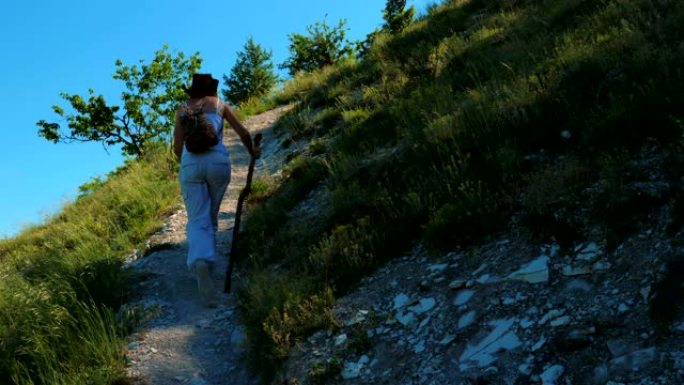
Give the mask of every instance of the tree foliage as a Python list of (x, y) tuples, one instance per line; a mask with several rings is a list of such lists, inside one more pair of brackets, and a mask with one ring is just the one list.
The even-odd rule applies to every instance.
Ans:
[(267, 51), (258, 44), (256, 44), (251, 36), (247, 41), (243, 50), (237, 53), (237, 59), (228, 76), (223, 77), (224, 83), (227, 89), (223, 90), (223, 94), (224, 98), (234, 104), (239, 104), (253, 97), (257, 97), (262, 96), (269, 92), (276, 84), (278, 79), (274, 71), (274, 65), (272, 61), (272, 51)]
[(356, 49), (355, 44), (346, 39), (345, 19), (339, 21), (338, 26), (330, 26), (325, 21), (321, 22), (317, 22), (312, 25), (307, 26), (308, 35), (303, 35), (295, 33), (289, 35), (290, 43), (290, 56), (280, 67), (289, 71), (290, 75), (294, 75), (300, 72), (309, 72), (338, 62), (346, 58), (354, 55)]
[(146, 146), (151, 142), (170, 138), (175, 112), (179, 104), (187, 98), (181, 86), (188, 83), (202, 62), (198, 52), (187, 58), (181, 51), (175, 54), (168, 53), (168, 46), (164, 45), (156, 54), (150, 64), (146, 64), (141, 60), (139, 65), (124, 65), (120, 59), (115, 62), (116, 70), (112, 78), (124, 82), (125, 89), (121, 94), (121, 105), (109, 105), (103, 95), (98, 95), (90, 88), (86, 97), (76, 94), (60, 93), (61, 97), (68, 102), (72, 111), (67, 112), (64, 108), (54, 105), (51, 109), (66, 122), (68, 129), (63, 129), (59, 123), (49, 123), (43, 120), (37, 122), (39, 136), (53, 142), (100, 142), (105, 146), (122, 145), (122, 152), (126, 155), (139, 155), (143, 153)]
[(383, 15), (384, 23), (383, 30), (390, 33), (397, 33), (403, 31), (412, 22), (415, 15), (415, 8), (412, 6), (407, 9), (405, 8), (406, 4), (406, 0), (387, 0), (387, 1)]
[(358, 57), (363, 60), (368, 54), (375, 39), (381, 33), (385, 33), (394, 34), (403, 31), (406, 27), (412, 23), (415, 15), (415, 8), (412, 6), (405, 10), (406, 0), (387, 0), (385, 8), (383, 12), (384, 25), (380, 28), (377, 28), (365, 36), (367, 37), (358, 43)]

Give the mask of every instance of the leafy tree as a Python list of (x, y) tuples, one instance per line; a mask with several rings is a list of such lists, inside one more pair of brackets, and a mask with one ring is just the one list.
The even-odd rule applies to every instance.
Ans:
[(415, 8), (412, 6), (405, 10), (406, 0), (387, 0), (386, 6), (383, 14), (383, 18), (385, 21), (385, 25), (383, 26), (383, 30), (390, 33), (397, 33), (403, 31), (413, 20), (415, 13)]
[(355, 44), (346, 39), (346, 30), (344, 27), (346, 20), (340, 20), (337, 26), (330, 27), (325, 21), (321, 22), (317, 22), (312, 25), (307, 26), (308, 36), (295, 33), (289, 35), (290, 43), (290, 56), (280, 67), (289, 71), (290, 75), (294, 75), (300, 71), (309, 72), (338, 62), (355, 54)]
[(272, 61), (272, 52), (264, 49), (250, 37), (245, 44), (243, 51), (237, 53), (237, 60), (235, 64), (232, 68), (229, 76), (224, 75), (223, 80), (227, 89), (223, 90), (223, 94), (224, 98), (236, 105), (253, 97), (263, 96), (271, 90), (275, 85), (278, 79), (274, 71), (274, 65)]
[(387, 0), (385, 8), (383, 12), (383, 18), (386, 22), (381, 28), (377, 28), (368, 34), (364, 40), (358, 42), (358, 57), (362, 59), (366, 58), (375, 39), (381, 32), (393, 34), (403, 31), (413, 21), (415, 14), (415, 8), (412, 6), (405, 10), (406, 0)]
[(116, 61), (116, 70), (112, 78), (124, 82), (125, 89), (121, 94), (121, 105), (108, 105), (104, 97), (89, 89), (87, 98), (76, 94), (61, 93), (60, 96), (69, 103), (72, 111), (68, 112), (56, 104), (52, 108), (54, 112), (67, 122), (68, 130), (62, 129), (59, 123), (49, 123), (43, 120), (37, 122), (39, 136), (53, 142), (100, 142), (105, 146), (121, 144), (124, 155), (141, 155), (149, 143), (160, 140), (169, 139), (175, 112), (179, 104), (187, 97), (181, 86), (188, 83), (202, 62), (198, 52), (187, 58), (181, 51), (174, 56), (168, 52), (168, 46), (164, 45), (157, 53), (150, 64), (146, 64), (141, 60), (139, 65), (124, 65), (120, 59)]

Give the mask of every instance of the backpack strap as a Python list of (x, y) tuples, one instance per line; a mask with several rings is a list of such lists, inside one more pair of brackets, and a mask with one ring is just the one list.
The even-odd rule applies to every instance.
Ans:
[(220, 98), (217, 97), (216, 112), (219, 115), (221, 115), (220, 110), (221, 102)]

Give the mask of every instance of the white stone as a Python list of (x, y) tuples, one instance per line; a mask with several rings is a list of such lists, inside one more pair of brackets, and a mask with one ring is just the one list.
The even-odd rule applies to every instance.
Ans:
[(353, 379), (359, 377), (362, 367), (363, 366), (359, 366), (357, 363), (351, 362), (345, 362), (344, 367), (341, 373), (342, 378), (345, 379)]
[(512, 350), (520, 346), (521, 342), (514, 332), (509, 330), (516, 321), (516, 318), (495, 320), (490, 324), (495, 328), (481, 341), (475, 345), (468, 345), (459, 358), (461, 370), (466, 370), (470, 367), (469, 363), (473, 363), (479, 367), (487, 366), (496, 361), (495, 353), (504, 350)]
[(339, 346), (343, 344), (347, 341), (348, 338), (347, 335), (343, 333), (343, 334), (338, 335), (335, 339), (334, 344), (335, 346)]
[(480, 273), (486, 269), (487, 265), (488, 264), (482, 264), (481, 266), (476, 269), (476, 270), (472, 272), (472, 276), (476, 276), (480, 274)]
[(438, 342), (441, 345), (447, 345), (454, 341), (456, 337), (453, 335), (448, 335)]
[(474, 310), (468, 312), (461, 316), (457, 322), (457, 326), (459, 330), (466, 327), (473, 323), (476, 313)]
[(529, 318), (525, 318), (520, 321), (520, 327), (524, 329), (527, 329), (535, 323), (535, 322), (529, 319)]
[(566, 369), (561, 365), (556, 364), (550, 367), (545, 370), (540, 376), (542, 381), (542, 385), (558, 385), (558, 380), (562, 375)]
[(581, 260), (592, 262), (596, 260), (600, 256), (601, 252), (599, 246), (595, 242), (591, 242), (583, 246), (579, 246), (579, 250), (576, 248), (578, 252), (577, 258)]
[(341, 373), (342, 379), (351, 379), (359, 377), (361, 371), (364, 367), (370, 360), (367, 355), (363, 355), (358, 362), (352, 362), (348, 361), (344, 363), (344, 367)]
[(409, 297), (405, 294), (401, 293), (396, 296), (395, 297), (393, 301), (394, 302), (393, 309), (394, 310), (402, 308), (407, 305), (410, 301)]
[(510, 274), (507, 278), (513, 280), (518, 280), (530, 283), (536, 283), (547, 282), (549, 278), (548, 261), (548, 256), (543, 255), (523, 266), (516, 271)]
[(570, 317), (566, 315), (567, 316), (562, 316), (557, 318), (550, 321), (549, 325), (552, 327), (557, 327), (566, 325), (570, 323), (571, 322), (571, 318)]
[(351, 321), (352, 324), (357, 324), (362, 322), (365, 321), (367, 316), (369, 312), (368, 310), (358, 310), (354, 317)]
[(553, 309), (548, 312), (540, 319), (538, 323), (539, 325), (543, 325), (544, 324), (550, 320), (557, 318), (563, 315), (565, 310), (561, 309)]
[(428, 267), (428, 269), (431, 273), (435, 273), (440, 272), (444, 270), (448, 267), (448, 264), (444, 263), (440, 264), (433, 264)]
[(453, 302), (454, 306), (461, 306), (466, 304), (473, 296), (476, 292), (477, 291), (471, 290), (461, 290), (456, 296)]
[(557, 244), (552, 244), (549, 249), (548, 251), (548, 255), (553, 258), (554, 257), (557, 255), (560, 250), (560, 246)]
[(489, 376), (494, 375), (498, 373), (498, 369), (494, 366), (490, 366), (483, 371), (485, 375)]
[(425, 349), (425, 341), (423, 339), (414, 346), (414, 353), (422, 353)]
[(606, 262), (598, 261), (592, 265), (592, 269), (595, 271), (599, 271), (608, 270), (611, 266), (612, 265), (608, 262)]
[(590, 292), (592, 289), (592, 285), (588, 282), (584, 280), (580, 279), (573, 279), (568, 282), (567, 282), (565, 286), (565, 290), (575, 291)]
[(629, 308), (626, 304), (622, 303), (618, 305), (618, 311), (621, 315), (629, 310)]
[(458, 279), (454, 279), (456, 280), (451, 281), (448, 286), (451, 289), (460, 289), (465, 287), (466, 281), (464, 280)]
[(654, 346), (650, 348), (638, 350), (613, 359), (609, 362), (610, 368), (610, 372), (612, 373), (621, 369), (624, 370), (629, 370), (636, 371), (644, 368), (651, 364), (656, 358), (656, 350)]
[(531, 372), (532, 371), (530, 365), (528, 364), (521, 364), (518, 366), (518, 370), (521, 374), (525, 375), (529, 375)]
[(537, 351), (542, 348), (545, 343), (546, 343), (546, 338), (542, 336), (531, 348), (532, 353), (533, 352)]
[(436, 302), (434, 298), (430, 297), (431, 298), (425, 298), (420, 300), (418, 304), (409, 308), (409, 310), (419, 314), (426, 312), (430, 310), (435, 306)]
[(417, 321), (414, 314), (412, 312), (409, 312), (405, 313), (399, 313), (396, 315), (396, 319), (404, 326), (408, 326), (413, 324)]
[(502, 301), (503, 305), (511, 305), (515, 303), (516, 302), (514, 298), (509, 297), (505, 297)]

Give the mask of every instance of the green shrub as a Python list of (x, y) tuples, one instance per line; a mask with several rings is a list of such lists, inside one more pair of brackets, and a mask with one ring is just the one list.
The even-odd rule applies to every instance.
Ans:
[(317, 362), (311, 367), (308, 374), (310, 382), (315, 385), (323, 385), (336, 378), (341, 373), (343, 368), (343, 364), (341, 360), (337, 357), (333, 357), (324, 363)]
[(330, 310), (334, 304), (334, 298), (331, 291), (327, 289), (317, 292), (308, 280), (297, 277), (272, 272), (256, 271), (251, 276), (249, 281), (260, 285), (252, 284), (239, 290), (238, 299), (242, 310), (241, 314), (245, 322), (247, 339), (250, 349), (248, 359), (250, 366), (266, 380), (274, 374), (278, 366), (286, 357), (294, 342), (299, 341), (315, 330), (322, 327), (336, 328), (337, 324)]
[(374, 242), (377, 238), (374, 233), (374, 229), (368, 218), (362, 218), (353, 223), (335, 227), (328, 235), (321, 239), (319, 243), (312, 248), (309, 257), (309, 265), (311, 270), (324, 275), (324, 282), (328, 285), (344, 287), (357, 281), (361, 276), (365, 275), (374, 264)]

